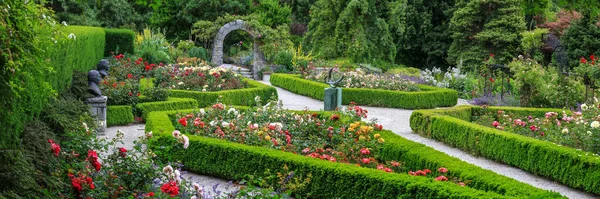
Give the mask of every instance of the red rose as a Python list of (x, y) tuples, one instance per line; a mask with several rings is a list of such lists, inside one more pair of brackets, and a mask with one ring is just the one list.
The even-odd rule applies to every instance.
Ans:
[(370, 158), (364, 158), (360, 160), (362, 161), (362, 163), (366, 164), (370, 164), (371, 162)]
[(127, 152), (127, 151), (124, 147), (120, 147), (122, 148), (119, 148), (120, 155), (123, 157), (125, 157)]
[(365, 155), (369, 155), (370, 153), (369, 149), (365, 148), (361, 148), (360, 151), (361, 154)]
[(336, 114), (333, 114), (330, 119), (332, 121), (338, 121), (340, 118), (340, 116)]
[(492, 123), (493, 128), (494, 127), (498, 127), (500, 124), (499, 122), (495, 121), (493, 122)]
[(441, 167), (437, 170), (439, 171), (437, 172), (444, 173), (448, 172), (448, 169), (443, 167)]
[(493, 54), (488, 55), (493, 58), (495, 55)]
[(76, 178), (72, 178), (71, 180), (71, 184), (74, 189), (78, 192), (81, 192), (82, 188), (80, 179)]
[(185, 117), (183, 117), (179, 119), (178, 122), (185, 127), (187, 127), (187, 118)]
[(132, 74), (127, 74), (127, 78), (129, 79), (133, 78)]
[(448, 181), (448, 178), (444, 176), (438, 176), (438, 177), (434, 179), (437, 181)]
[(378, 130), (382, 130), (383, 128), (384, 127), (380, 124), (375, 124), (375, 129)]
[(153, 197), (155, 195), (154, 192), (150, 192), (144, 195), (146, 197)]
[(137, 93), (138, 98), (141, 94), (142, 93)]
[(395, 161), (393, 161), (389, 163), (391, 164), (391, 165), (395, 167), (399, 167), (400, 165), (401, 164)]
[(131, 91), (127, 94), (130, 96), (133, 96), (133, 93)]
[(177, 196), (179, 191), (179, 187), (177, 185), (175, 181), (170, 181), (162, 186), (161, 187), (161, 191), (173, 197)]
[(113, 83), (112, 87), (113, 85), (113, 88), (117, 88), (117, 83)]
[(149, 65), (145, 65), (145, 69), (146, 71), (150, 71), (151, 70), (151, 66)]
[(587, 60), (583, 57), (580, 58), (580, 63), (586, 64), (587, 62)]

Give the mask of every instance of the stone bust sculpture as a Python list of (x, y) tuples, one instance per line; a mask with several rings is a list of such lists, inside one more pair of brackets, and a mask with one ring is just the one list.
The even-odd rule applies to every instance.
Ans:
[(102, 95), (100, 88), (97, 86), (99, 85), (102, 78), (101, 74), (99, 71), (95, 70), (90, 70), (88, 73), (88, 86), (89, 86), (88, 90), (90, 93), (96, 97), (101, 97)]
[(110, 67), (109, 65), (109, 61), (105, 59), (101, 59), (97, 65), (97, 69), (96, 69), (100, 74), (102, 78), (107, 77), (109, 73), (108, 72)]

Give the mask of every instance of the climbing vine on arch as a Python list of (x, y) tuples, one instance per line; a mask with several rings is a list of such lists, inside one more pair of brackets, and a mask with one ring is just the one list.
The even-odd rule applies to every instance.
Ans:
[(262, 24), (259, 16), (254, 14), (243, 16), (225, 15), (214, 21), (199, 21), (195, 23), (192, 28), (192, 32), (200, 42), (205, 46), (212, 49), (213, 41), (218, 32), (221, 27), (230, 22), (237, 20), (242, 20), (249, 26), (248, 33), (254, 37), (255, 41), (261, 44), (260, 48), (268, 60), (274, 56), (279, 51), (288, 49), (293, 46), (293, 42), (289, 39), (289, 28), (287, 24), (276, 25), (274, 29), (268, 25)]

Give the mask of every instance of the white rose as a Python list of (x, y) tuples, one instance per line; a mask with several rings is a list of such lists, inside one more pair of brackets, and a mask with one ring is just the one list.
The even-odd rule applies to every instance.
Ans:
[(564, 128), (562, 131), (563, 135), (564, 134), (570, 133), (569, 132), (568, 128)]
[(591, 127), (595, 129), (600, 127), (600, 122), (596, 121), (593, 121), (590, 125)]

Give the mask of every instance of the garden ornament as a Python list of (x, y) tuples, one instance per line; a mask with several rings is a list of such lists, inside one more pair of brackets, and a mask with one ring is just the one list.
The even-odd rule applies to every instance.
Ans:
[(88, 91), (93, 95), (96, 97), (101, 97), (102, 95), (100, 88), (97, 86), (99, 85), (102, 78), (100, 72), (96, 70), (90, 70), (88, 73), (88, 87), (89, 85)]
[(105, 59), (101, 59), (97, 65), (97, 69), (96, 69), (100, 74), (102, 78), (107, 77), (109, 73), (108, 72), (110, 67), (109, 65), (109, 61)]
[(336, 88), (338, 83), (342, 81), (344, 77), (343, 75), (340, 79), (334, 81), (333, 79), (332, 81), (332, 74), (333, 68), (331, 68), (328, 73), (328, 75), (325, 79), (325, 82), (331, 86), (331, 88)]

